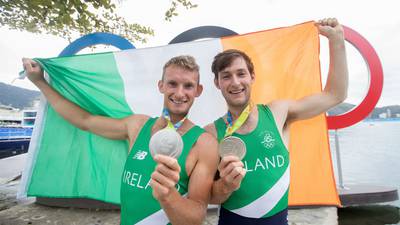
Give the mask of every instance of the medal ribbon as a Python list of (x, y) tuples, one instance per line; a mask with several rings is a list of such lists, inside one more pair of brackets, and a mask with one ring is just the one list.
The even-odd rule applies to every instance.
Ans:
[(174, 124), (171, 122), (170, 115), (168, 109), (164, 108), (162, 112), (162, 116), (167, 120), (167, 125), (166, 129), (174, 129), (176, 130), (180, 128), (183, 124), (186, 119), (187, 119), (187, 115), (181, 120), (178, 122)]
[(242, 112), (235, 122), (233, 124), (233, 119), (232, 114), (231, 114), (228, 109), (227, 116), (227, 122), (226, 124), (227, 126), (224, 137), (230, 136), (231, 135), (237, 130), (241, 127), (248, 118), (252, 108), (252, 103), (250, 102)]

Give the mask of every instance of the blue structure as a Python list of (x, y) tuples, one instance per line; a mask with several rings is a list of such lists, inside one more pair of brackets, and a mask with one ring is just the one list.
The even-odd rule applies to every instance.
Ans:
[(114, 34), (108, 33), (96, 32), (98, 33), (94, 33), (82, 36), (82, 37), (76, 40), (67, 46), (59, 55), (60, 57), (63, 56), (69, 56), (74, 55), (84, 48), (100, 44), (110, 45), (119, 48), (120, 50), (133, 49), (135, 48), (134, 45), (129, 42), (129, 41), (122, 37)]
[(12, 156), (19, 154), (26, 153), (28, 150), (29, 146), (30, 138), (32, 134), (32, 128), (12, 127), (0, 127), (0, 159)]

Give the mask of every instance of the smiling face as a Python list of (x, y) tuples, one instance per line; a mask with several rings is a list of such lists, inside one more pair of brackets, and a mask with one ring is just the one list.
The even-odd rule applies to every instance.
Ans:
[(182, 118), (187, 114), (194, 101), (194, 99), (200, 95), (202, 91), (202, 87), (199, 83), (199, 75), (198, 71), (192, 71), (177, 65), (172, 64), (168, 66), (164, 69), (163, 79), (158, 82), (158, 86), (161, 93), (164, 94), (164, 107), (168, 109), (171, 117), (171, 119), (175, 117)]
[(242, 108), (246, 107), (250, 100), (251, 91), (251, 87), (254, 81), (254, 74), (250, 73), (247, 65), (245, 60), (240, 56), (233, 58), (230, 64), (218, 72), (218, 76), (214, 80), (216, 87), (221, 90), (221, 92), (230, 108)]

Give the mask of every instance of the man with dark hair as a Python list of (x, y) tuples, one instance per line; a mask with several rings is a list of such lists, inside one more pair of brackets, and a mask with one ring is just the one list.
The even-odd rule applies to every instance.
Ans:
[(254, 74), (254, 66), (249, 56), (247, 55), (243, 52), (239, 50), (235, 49), (230, 49), (216, 55), (212, 64), (212, 71), (215, 75), (215, 79), (218, 80), (218, 72), (222, 70), (230, 65), (234, 59), (241, 57), (244, 61), (247, 67), (250, 74)]
[[(243, 142), (247, 150), (243, 160), (255, 164), (261, 159), (275, 157), (276, 166), (267, 171), (263, 169), (246, 171), (243, 162), (236, 156), (230, 155), (222, 157), (218, 167), (219, 177), (213, 184), (211, 203), (221, 204), (219, 225), (228, 225), (287, 224), (287, 213), (290, 170), (288, 146), (289, 140), (289, 127), (294, 121), (311, 118), (325, 112), (344, 100), (347, 96), (348, 76), (343, 29), (336, 19), (331, 18), (321, 20), (316, 24), (320, 34), (327, 37), (329, 41), (330, 57), (330, 66), (327, 84), (322, 92), (296, 100), (277, 100), (265, 105), (252, 105), (250, 101), (251, 89), (255, 79), (254, 67), (250, 59), (245, 53), (238, 50), (227, 50), (215, 56), (212, 66), (212, 70), (215, 75), (214, 81), (216, 86), (220, 90), (228, 105), (228, 113), (211, 124), (206, 126), (206, 130), (214, 135), (220, 141), (228, 137), (236, 137), (235, 146)], [(254, 218), (254, 209), (262, 213), (262, 218)], [(275, 140), (273, 145), (269, 143), (271, 137)], [(266, 147), (268, 151), (263, 151)]]
[[(188, 112), (194, 101), (202, 92), (202, 87), (199, 83), (199, 67), (192, 56), (180, 56), (170, 59), (164, 66), (162, 78), (158, 83), (159, 91), (164, 95), (164, 106), (163, 115), (158, 118), (135, 114), (122, 119), (116, 119), (91, 114), (63, 97), (46, 82), (43, 76), (43, 71), (38, 63), (30, 59), (23, 59), (23, 65), (29, 79), (37, 86), (57, 112), (68, 121), (79, 128), (107, 138), (125, 140), (129, 142), (129, 153), (122, 176), (121, 193), (121, 224), (166, 224), (170, 221), (173, 225), (201, 224), (206, 215), (206, 211), (214, 176), (218, 165), (217, 144), (215, 138), (191, 122), (187, 117)], [(152, 135), (167, 127), (176, 130), (183, 142), (183, 149), (179, 159), (159, 154), (155, 155), (153, 161), (149, 149), (149, 140)], [(160, 142), (166, 142), (163, 138)]]

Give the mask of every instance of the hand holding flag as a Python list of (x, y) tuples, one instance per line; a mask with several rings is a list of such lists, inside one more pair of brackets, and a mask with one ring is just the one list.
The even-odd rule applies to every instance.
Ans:
[(34, 83), (38, 82), (39, 81), (44, 81), (43, 70), (40, 65), (40, 64), (33, 60), (29, 58), (24, 58), (22, 59), (23, 65), (23, 67), (28, 78), (30, 80)]
[(318, 21), (316, 24), (318, 28), (319, 33), (324, 36), (328, 38), (330, 41), (335, 40), (340, 41), (344, 41), (344, 32), (343, 28), (336, 18), (326, 18)]

